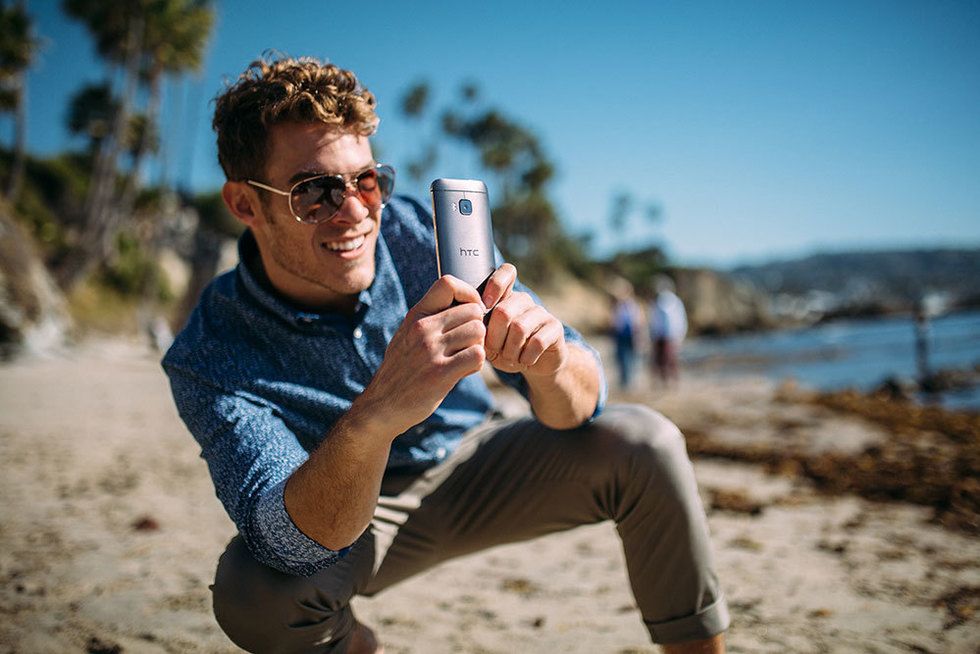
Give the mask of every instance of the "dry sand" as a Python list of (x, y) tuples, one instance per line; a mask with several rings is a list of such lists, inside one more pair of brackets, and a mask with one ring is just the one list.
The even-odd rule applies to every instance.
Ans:
[[(0, 365), (0, 652), (236, 652), (212, 620), (209, 587), (216, 559), (235, 530), (216, 499), (197, 447), (177, 417), (157, 357), (136, 343), (101, 340), (87, 343), (60, 357)], [(897, 503), (874, 503), (852, 496), (820, 496), (805, 480), (767, 475), (760, 466), (721, 460), (696, 460), (695, 467), (706, 504), (736, 508), (708, 510), (720, 575), (733, 613), (730, 652), (980, 652), (980, 539), (931, 524), (929, 508)], [(375, 626), (389, 652), (653, 652), (629, 593), (619, 544), (612, 526), (604, 524), (521, 544), (511, 545), (452, 562), (354, 605), (362, 620)], [(758, 379), (725, 380), (689, 377), (676, 389), (661, 394), (652, 403), (678, 423), (705, 429), (730, 442), (777, 440), (790, 420), (795, 438), (812, 448), (850, 450), (883, 437), (872, 425), (815, 407), (775, 402), (773, 385)]]

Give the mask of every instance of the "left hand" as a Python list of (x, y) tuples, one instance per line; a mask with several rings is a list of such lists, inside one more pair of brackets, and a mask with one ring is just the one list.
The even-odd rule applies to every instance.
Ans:
[(511, 373), (521, 373), (527, 376), (555, 376), (565, 363), (567, 356), (567, 347), (561, 322), (533, 300), (529, 294), (512, 290), (517, 277), (516, 267), (506, 262), (492, 274), (487, 283), (482, 295), (483, 304), (492, 310), (487, 328), (485, 341), (486, 359), (499, 371)]

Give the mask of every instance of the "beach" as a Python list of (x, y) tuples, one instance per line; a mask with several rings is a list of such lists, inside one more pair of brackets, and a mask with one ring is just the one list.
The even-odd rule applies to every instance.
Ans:
[[(217, 500), (199, 449), (177, 416), (157, 354), (136, 340), (90, 339), (60, 354), (0, 364), (0, 652), (238, 652), (217, 627), (209, 608), (215, 562), (236, 530)], [(708, 512), (719, 576), (733, 616), (727, 644), (730, 652), (977, 652), (980, 641), (980, 537), (965, 523), (941, 519), (935, 506), (916, 501), (881, 501), (865, 490), (828, 492), (830, 485), (799, 471), (822, 455), (851, 456), (890, 439), (889, 429), (866, 418), (806, 400), (806, 395), (759, 377), (687, 375), (675, 389), (658, 389), (644, 376), (635, 390), (613, 396), (652, 404), (687, 432), (702, 496)], [(654, 652), (631, 597), (618, 538), (612, 524), (604, 523), (455, 560), (370, 598), (353, 601), (358, 618), (375, 628), (388, 653), (497, 652)], [(795, 459), (737, 454), (787, 450), (799, 453)], [(520, 400), (501, 395), (506, 412), (526, 411)]]

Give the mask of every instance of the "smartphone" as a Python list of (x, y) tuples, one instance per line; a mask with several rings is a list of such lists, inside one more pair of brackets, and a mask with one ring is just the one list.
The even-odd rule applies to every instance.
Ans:
[(494, 244), (487, 188), (484, 182), (477, 180), (439, 178), (433, 181), (430, 187), (432, 198), (438, 275), (450, 274), (470, 284), (482, 293), (484, 285), (496, 268)]

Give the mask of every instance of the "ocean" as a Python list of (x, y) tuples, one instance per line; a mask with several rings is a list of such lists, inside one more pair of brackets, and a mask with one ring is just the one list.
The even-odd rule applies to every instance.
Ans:
[[(792, 378), (802, 385), (821, 390), (852, 388), (865, 391), (873, 389), (888, 377), (912, 380), (917, 376), (914, 323), (911, 317), (890, 317), (875, 319), (839, 321), (808, 328), (710, 338), (694, 338), (685, 343), (682, 353), (682, 365), (722, 375), (761, 374), (777, 381)], [(929, 321), (928, 340), (928, 362), (931, 370), (972, 368), (980, 363), (980, 310), (935, 317)], [(980, 411), (980, 386), (919, 397), (922, 401), (942, 404), (947, 407)]]

